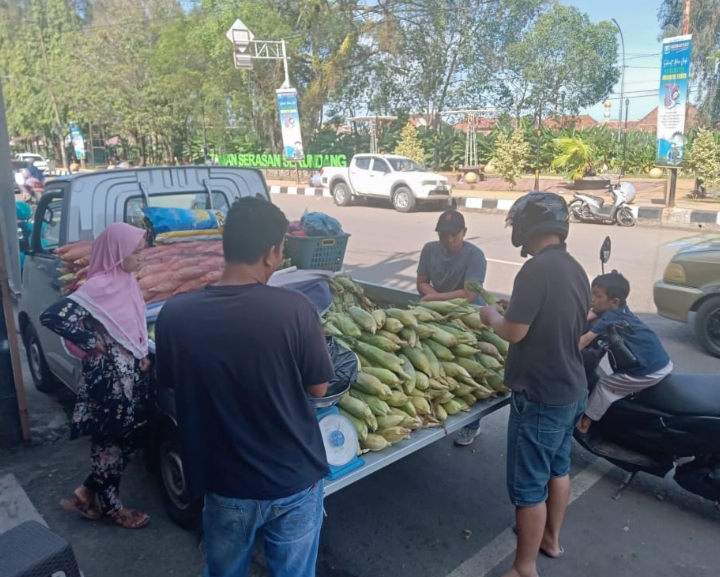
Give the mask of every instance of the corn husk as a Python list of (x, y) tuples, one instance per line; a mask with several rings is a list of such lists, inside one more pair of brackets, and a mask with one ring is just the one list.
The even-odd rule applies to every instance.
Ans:
[(386, 315), (383, 309), (376, 309), (371, 313), (375, 321), (377, 329), (381, 329), (384, 325), (386, 320)]
[(350, 395), (365, 402), (372, 412), (376, 417), (389, 414), (390, 409), (389, 405), (386, 402), (375, 396), (360, 392), (356, 389), (350, 389)]
[(362, 333), (360, 337), (361, 341), (376, 347), (386, 352), (393, 352), (400, 349), (400, 345), (396, 344), (390, 340), (382, 336), (376, 334)]
[(341, 414), (345, 417), (352, 423), (356, 430), (358, 434), (359, 439), (362, 440), (366, 439), (369, 432), (367, 423), (363, 420), (358, 418), (354, 415), (348, 412), (341, 408), (339, 410)]
[(405, 414), (399, 415), (395, 413), (390, 413), (390, 414), (378, 417), (377, 416), (378, 430), (380, 430), (397, 426), (401, 426), (404, 421), (412, 418)]
[(359, 371), (356, 382), (353, 387), (367, 394), (375, 395), (382, 400), (386, 400), (391, 397), (393, 392), (389, 386), (381, 381), (376, 377), (364, 371)]
[(437, 358), (441, 361), (453, 361), (455, 357), (451, 350), (431, 338), (425, 341), (425, 343), (433, 352)]
[(399, 320), (406, 327), (410, 327), (412, 328), (417, 327), (418, 323), (417, 318), (413, 315), (411, 311), (404, 310), (396, 308), (389, 308), (385, 311), (387, 316)]
[(378, 328), (375, 319), (372, 314), (358, 306), (354, 305), (347, 308), (347, 311), (356, 324), (366, 331), (374, 334)]
[(396, 443), (406, 439), (410, 439), (410, 430), (399, 426), (395, 426), (384, 429), (378, 429), (377, 434), (385, 438), (388, 442), (392, 443)]
[(362, 371), (378, 379), (382, 383), (390, 387), (398, 387), (401, 383), (401, 379), (394, 373), (390, 370), (376, 367), (363, 367)]
[(371, 451), (380, 451), (392, 445), (383, 436), (373, 433), (369, 433), (365, 439), (360, 441), (361, 448)]
[(400, 332), (404, 327), (403, 323), (397, 319), (388, 317), (383, 327), (384, 329), (388, 331), (396, 334)]

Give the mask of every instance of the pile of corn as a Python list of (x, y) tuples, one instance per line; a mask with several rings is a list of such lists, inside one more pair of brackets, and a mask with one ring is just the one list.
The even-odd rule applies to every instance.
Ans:
[[(360, 361), (360, 370), (357, 381), (338, 403), (341, 413), (349, 419), (357, 429), (362, 450), (378, 451), (410, 437), (412, 430), (430, 427), (441, 427), (448, 417), (470, 409), (476, 402), (507, 393), (508, 389), (504, 386), (504, 363), (509, 345), (481, 323), (477, 308), (460, 299), (446, 302), (421, 302), (406, 309), (394, 308), (380, 308), (365, 295), (362, 289), (347, 276), (337, 276), (328, 281), (333, 295), (333, 304), (323, 320), (325, 332), (356, 353)], [(487, 295), (488, 302), (495, 300)]]

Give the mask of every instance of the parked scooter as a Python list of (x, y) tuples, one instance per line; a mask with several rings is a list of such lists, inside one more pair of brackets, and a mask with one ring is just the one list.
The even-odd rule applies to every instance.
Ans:
[(632, 184), (627, 182), (619, 182), (614, 185), (610, 184), (605, 187), (613, 196), (613, 204), (606, 204), (603, 198), (586, 193), (574, 192), (575, 199), (568, 204), (571, 222), (590, 222), (615, 223), (623, 227), (632, 227), (635, 223), (635, 217), (628, 203), (635, 199), (636, 189)]
[[(614, 403), (600, 421), (594, 422), (585, 436), (576, 430), (573, 437), (586, 449), (629, 473), (615, 497), (616, 499), (640, 471), (662, 477), (675, 467), (674, 480), (686, 490), (716, 503), (720, 501), (720, 382), (717, 375), (671, 374), (658, 384)], [(599, 364), (607, 352), (616, 355), (622, 354), (624, 327), (618, 326), (612, 334), (600, 335), (594, 344), (583, 352), (590, 390), (597, 384)], [(610, 241), (609, 236), (603, 245), (600, 256), (604, 268), (610, 256)]]

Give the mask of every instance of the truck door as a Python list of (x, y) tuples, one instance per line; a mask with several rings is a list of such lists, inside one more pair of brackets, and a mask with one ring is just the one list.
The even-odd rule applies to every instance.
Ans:
[(58, 336), (40, 325), (39, 317), (47, 307), (61, 298), (59, 279), (59, 260), (52, 252), (65, 242), (64, 224), (65, 202), (63, 189), (47, 191), (41, 199), (35, 213), (29, 251), (25, 260), (23, 276), (23, 290), (20, 307), (23, 313), (27, 314), (30, 322), (37, 333), (50, 371), (73, 388), (79, 376), (79, 363), (67, 354)]
[(354, 158), (349, 171), (350, 183), (355, 193), (365, 195), (371, 194), (374, 189), (373, 179), (371, 175), (370, 166), (372, 161), (372, 157), (366, 156)]
[(372, 191), (367, 194), (389, 198), (393, 177), (391, 169), (388, 163), (385, 159), (378, 157), (373, 157), (373, 160), (370, 171), (370, 176), (372, 183)]

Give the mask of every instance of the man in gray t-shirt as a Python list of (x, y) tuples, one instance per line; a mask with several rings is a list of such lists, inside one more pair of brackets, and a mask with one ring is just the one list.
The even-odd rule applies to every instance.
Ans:
[[(478, 294), (468, 290), (466, 286), (467, 281), (473, 280), (484, 283), (487, 266), (485, 255), (482, 250), (464, 240), (467, 230), (463, 214), (454, 210), (447, 210), (440, 216), (436, 228), (440, 241), (428, 242), (422, 249), (417, 272), (417, 289), (425, 301), (445, 301), (463, 297), (469, 302), (482, 305), (486, 304)], [(480, 433), (480, 420), (463, 428), (454, 443), (461, 446), (469, 446)]]

